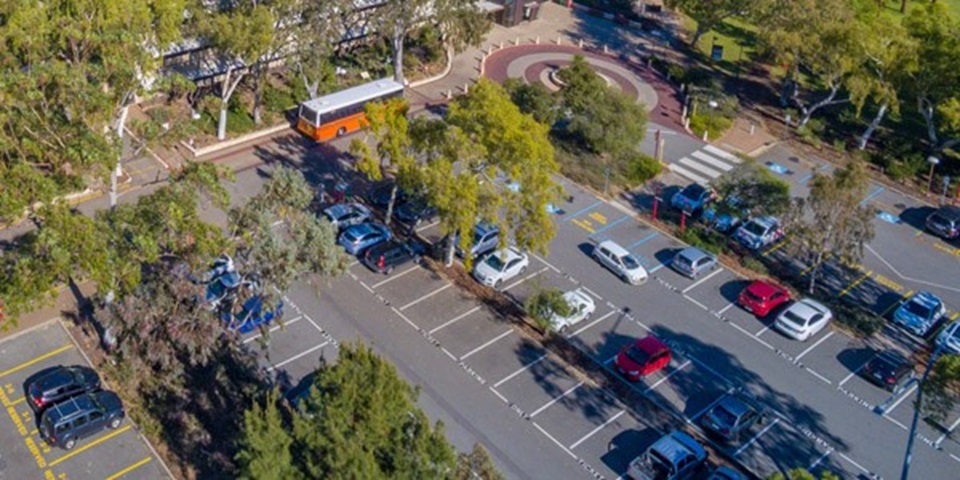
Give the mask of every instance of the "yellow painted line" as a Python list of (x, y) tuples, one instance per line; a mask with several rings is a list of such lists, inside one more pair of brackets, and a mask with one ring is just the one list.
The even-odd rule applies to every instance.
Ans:
[(810, 266), (809, 266), (800, 273), (800, 276), (804, 276), (805, 275), (818, 265), (818, 264), (822, 262), (817, 262)]
[(42, 361), (72, 348), (74, 347), (71, 343), (64, 346), (16, 366), (0, 373), (0, 378), (1, 378)]
[(762, 254), (762, 256), (766, 256), (784, 247), (788, 243), (788, 239), (783, 239), (782, 241), (775, 246), (773, 248), (769, 249)]
[(952, 315), (949, 318), (949, 320), (953, 321), (960, 317), (960, 311), (956, 312)]
[(839, 294), (839, 298), (845, 295), (854, 288), (868, 278), (872, 274), (872, 270), (862, 276), (850, 285)]
[(595, 233), (595, 231), (589, 223), (587, 222), (582, 221), (578, 219), (573, 219), (572, 222), (573, 223), (583, 229), (591, 233), (591, 234)]
[(136, 463), (106, 478), (106, 480), (115, 480), (128, 473), (144, 465), (145, 465), (151, 461), (151, 457), (148, 456)]
[(9, 401), (8, 406), (14, 406), (25, 401), (25, 397), (21, 397), (17, 399), (12, 401)]
[(915, 237), (918, 237), (923, 234), (923, 230), (919, 230), (915, 233)]
[(910, 297), (914, 292), (913, 290), (910, 290), (897, 301), (894, 302), (886, 309), (880, 315), (882, 318), (887, 316), (891, 310), (900, 305), (905, 299)]
[(593, 219), (602, 224), (606, 224), (608, 219), (607, 218), (607, 217), (602, 214), (598, 212), (593, 212), (588, 215), (588, 216)]
[(30, 430), (29, 435), (34, 436), (32, 435), (37, 435), (39, 432), (39, 430), (37, 429), (35, 429), (31, 431)]
[(93, 447), (109, 440), (129, 430), (132, 427), (128, 424), (122, 428), (115, 431), (90, 443), (85, 445), (78, 449), (74, 450), (67, 454), (49, 462), (49, 466), (52, 467), (87, 450)]

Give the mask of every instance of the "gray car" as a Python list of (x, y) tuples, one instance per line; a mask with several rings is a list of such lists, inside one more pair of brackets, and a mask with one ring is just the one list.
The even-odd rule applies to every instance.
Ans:
[(369, 221), (372, 215), (371, 211), (366, 207), (357, 203), (341, 203), (330, 206), (324, 210), (324, 214), (331, 223), (341, 231), (351, 226), (363, 223)]
[(671, 267), (678, 272), (691, 278), (695, 278), (705, 272), (716, 269), (718, 259), (714, 256), (698, 248), (693, 247), (689, 247), (682, 250), (675, 255), (671, 263)]
[[(478, 258), (495, 249), (499, 246), (500, 236), (500, 231), (498, 226), (483, 222), (475, 224), (470, 253), (473, 258)], [(461, 257), (465, 257), (465, 253), (460, 247), (458, 238), (456, 250), (457, 255)]]
[(701, 417), (701, 425), (709, 432), (725, 441), (736, 442), (740, 440), (744, 432), (748, 431), (755, 425), (763, 421), (765, 414), (765, 410), (762, 405), (753, 398), (742, 392), (735, 391), (724, 395), (708, 412)]

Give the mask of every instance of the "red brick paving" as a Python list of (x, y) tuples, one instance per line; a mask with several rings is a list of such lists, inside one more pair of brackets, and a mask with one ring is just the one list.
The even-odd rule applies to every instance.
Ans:
[[(682, 107), (679, 89), (665, 80), (659, 73), (645, 65), (627, 61), (612, 55), (572, 46), (541, 44), (539, 45), (524, 45), (507, 47), (489, 55), (484, 64), (484, 76), (500, 83), (508, 79), (507, 68), (516, 59), (530, 54), (556, 52), (583, 55), (614, 63), (635, 73), (639, 79), (650, 85), (657, 93), (658, 103), (650, 113), (650, 120), (655, 123), (672, 128), (680, 132), (685, 132), (681, 120)], [(605, 69), (604, 74), (616, 81), (625, 92), (636, 96), (636, 89), (621, 76)], [(527, 81), (539, 81), (539, 73), (544, 67), (535, 69), (532, 65), (526, 73)], [(536, 74), (533, 79), (529, 77), (534, 70)], [(563, 62), (549, 62), (553, 64), (563, 64)]]

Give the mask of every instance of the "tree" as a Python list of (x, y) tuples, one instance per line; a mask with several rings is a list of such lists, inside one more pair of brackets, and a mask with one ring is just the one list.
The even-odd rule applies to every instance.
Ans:
[(503, 85), (513, 101), (523, 113), (531, 115), (539, 123), (552, 127), (556, 124), (560, 116), (558, 100), (542, 83), (527, 83), (515, 78), (508, 78)]
[(743, 163), (730, 173), (715, 180), (713, 186), (719, 196), (724, 199), (736, 199), (729, 201), (721, 202), (718, 206), (719, 212), (734, 215), (738, 217), (744, 214), (748, 217), (767, 216), (779, 216), (787, 212), (791, 205), (791, 200), (788, 183), (778, 178), (763, 165), (753, 160)]
[(456, 453), (444, 437), (442, 422), (432, 425), (417, 405), (418, 390), (405, 382), (398, 374), (395, 367), (363, 344), (341, 344), (336, 364), (322, 364), (315, 374), (313, 397), (317, 415), (296, 415), (293, 420), (294, 444), (293, 448), (295, 461), (302, 463), (301, 469), (310, 478), (449, 478), (456, 467)]
[[(386, 225), (390, 224), (398, 189), (413, 190), (417, 183), (417, 169), (409, 133), (409, 124), (407, 117), (409, 106), (404, 99), (398, 98), (382, 102), (367, 103), (365, 109), (368, 127), (365, 139), (355, 138), (350, 145), (351, 152), (358, 157), (357, 169), (372, 181), (381, 181), (392, 171), (395, 177), (384, 221)], [(371, 150), (368, 142), (371, 136), (375, 145), (376, 155)]]
[(960, 143), (960, 111), (948, 108), (952, 101), (960, 101), (960, 94), (956, 87), (960, 80), (960, 24), (942, 5), (932, 4), (922, 8), (915, 9), (904, 19), (904, 24), (909, 34), (919, 47), (915, 56), (918, 63), (911, 75), (907, 90), (916, 100), (916, 106), (925, 123), (930, 147), (934, 152), (940, 152)]
[(834, 256), (848, 264), (857, 264), (862, 259), (864, 246), (871, 241), (874, 235), (873, 219), (876, 214), (872, 206), (860, 204), (866, 195), (869, 184), (869, 178), (863, 159), (854, 159), (843, 168), (836, 169), (831, 175), (815, 174), (812, 180), (809, 198), (796, 200), (785, 223), (808, 257), (808, 263), (812, 266), (809, 283), (809, 293), (813, 293), (820, 273), (822, 262), (829, 256)]
[(278, 394), (276, 390), (271, 390), (261, 406), (257, 401), (243, 416), (243, 434), (239, 442), (239, 451), (236, 456), (239, 466), (241, 478), (261, 480), (293, 480), (303, 477), (294, 465), (292, 451), (293, 440), (277, 406)]
[(923, 412), (940, 421), (945, 420), (952, 410), (958, 400), (958, 392), (960, 392), (960, 355), (952, 354), (942, 354), (936, 361), (932, 371), (926, 380), (919, 387), (923, 389), (924, 399), (923, 404), (917, 407)]
[(349, 28), (341, 23), (348, 15), (344, 13), (350, 11), (354, 4), (351, 0), (329, 0), (322, 2), (311, 2), (305, 8), (303, 14), (304, 21), (297, 33), (297, 47), (288, 59), (301, 78), (310, 98), (318, 98), (322, 85), (328, 85), (335, 82), (335, 71), (331, 62), (331, 56)]
[(563, 296), (563, 292), (556, 288), (547, 288), (539, 290), (529, 297), (525, 303), (525, 310), (536, 322), (541, 329), (546, 330), (552, 327), (551, 320), (555, 314), (561, 317), (566, 317), (572, 314), (571, 307)]
[[(522, 249), (544, 251), (556, 231), (546, 207), (558, 197), (559, 189), (552, 179), (558, 168), (548, 136), (548, 127), (521, 113), (500, 86), (482, 78), (468, 95), (461, 97), (452, 105), (445, 120), (417, 122), (412, 134), (415, 148), (426, 160), (422, 168), (425, 190), (429, 200), (438, 210), (441, 232), (449, 238), (447, 257), (448, 263), (452, 262), (454, 235), (458, 232), (469, 232), (479, 219), (499, 226), (502, 232), (513, 231), (514, 244)], [(461, 249), (470, 252), (470, 235), (460, 235)]]
[(378, 7), (375, 13), (380, 20), (379, 28), (381, 35), (388, 39), (392, 48), (395, 81), (405, 83), (403, 68), (404, 44), (407, 36), (426, 22), (431, 22), (439, 26), (445, 44), (458, 51), (469, 45), (477, 45), (489, 28), (489, 23), (482, 12), (472, 0), (387, 0), (382, 6)]
[(703, 35), (712, 30), (727, 18), (746, 15), (756, 6), (759, 0), (667, 0), (666, 5), (670, 8), (679, 10), (696, 21), (697, 27), (691, 42), (691, 46), (696, 46)]
[(456, 470), (453, 475), (453, 480), (504, 480), (505, 478), (496, 468), (486, 449), (481, 444), (476, 444), (470, 453), (460, 453), (458, 457)]
[[(817, 480), (816, 476), (805, 469), (801, 468), (796, 468), (789, 471), (785, 474), (778, 472), (769, 476), (766, 480)], [(821, 480), (839, 480), (840, 477), (828, 471), (824, 471), (819, 478)]]

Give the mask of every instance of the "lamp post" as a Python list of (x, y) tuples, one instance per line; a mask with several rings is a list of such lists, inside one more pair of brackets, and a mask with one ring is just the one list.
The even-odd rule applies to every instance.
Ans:
[(927, 159), (927, 161), (930, 165), (930, 169), (928, 177), (928, 187), (927, 189), (928, 193), (932, 191), (933, 176), (935, 167), (940, 163), (940, 159), (935, 156), (930, 155)]
[(912, 450), (916, 434), (916, 430), (922, 405), (923, 388), (929, 374), (941, 352), (942, 348), (945, 343), (936, 342), (936, 346), (927, 363), (923, 374), (918, 384), (916, 401), (904, 459), (901, 476), (901, 480), (907, 480), (909, 475), (909, 471), (912, 458)]
[(940, 204), (941, 205), (945, 204), (945, 198), (951, 181), (951, 177), (945, 175), (942, 180), (943, 180), (943, 188), (941, 197)]

